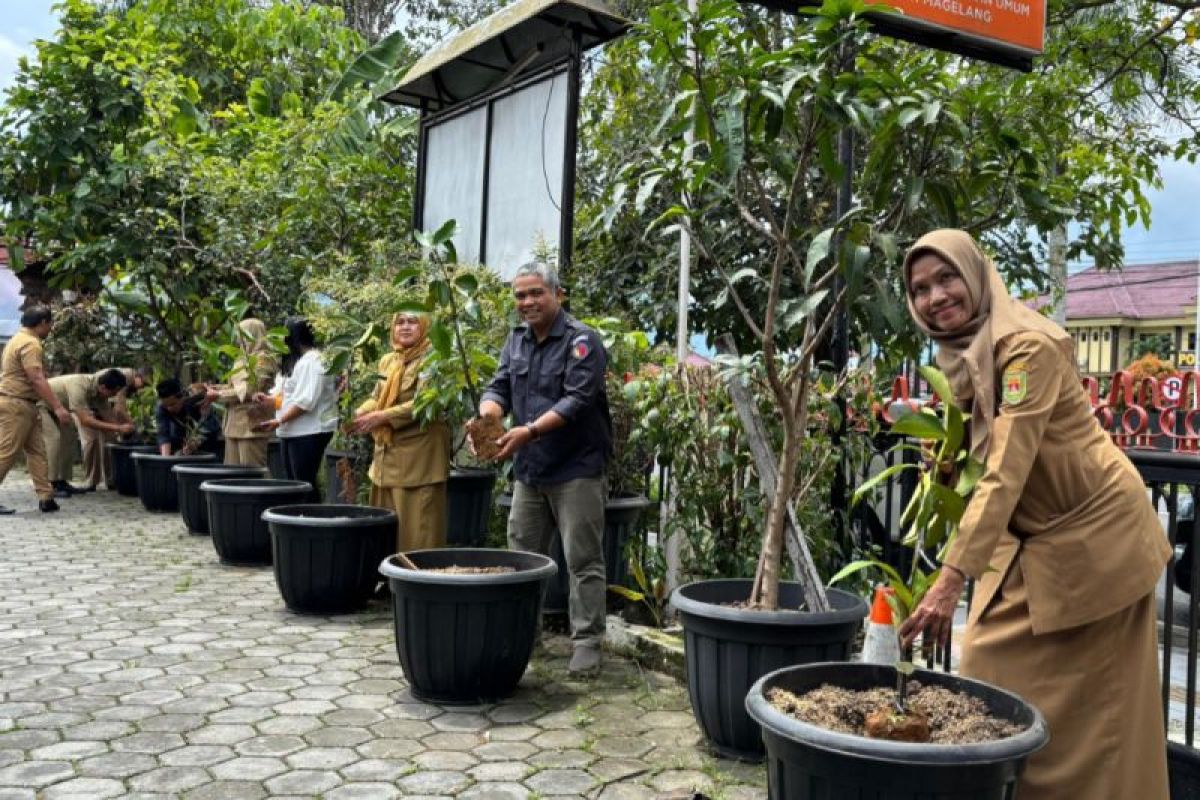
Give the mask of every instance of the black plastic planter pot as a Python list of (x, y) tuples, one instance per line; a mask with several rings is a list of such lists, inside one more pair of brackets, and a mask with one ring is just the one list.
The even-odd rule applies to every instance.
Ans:
[(267, 468), (254, 466), (200, 463), (202, 464), (177, 464), (173, 468), (178, 486), (178, 501), (180, 513), (190, 533), (194, 535), (209, 535), (209, 530), (206, 499), (200, 491), (200, 485), (207, 480), (225, 478), (257, 478), (266, 477)]
[(1167, 750), (1171, 800), (1200, 800), (1200, 751), (1183, 744), (1167, 741)]
[(398, 517), (393, 511), (369, 506), (304, 504), (271, 507), (261, 516), (268, 525), (275, 579), (286, 606), (299, 613), (340, 613), (358, 610), (366, 605), (379, 579), (378, 564), (394, 550)]
[(496, 480), (496, 473), (490, 470), (472, 469), (455, 469), (450, 472), (447, 485), (446, 544), (451, 547), (481, 547), (486, 539), (493, 490)]
[(174, 455), (166, 456), (155, 453), (137, 452), (132, 454), (135, 470), (138, 495), (144, 508), (149, 511), (162, 512), (175, 512), (179, 511), (178, 487), (176, 476), (172, 470), (175, 465), (213, 462), (217, 457), (211, 453), (199, 453), (187, 455)]
[(271, 539), (267, 522), (262, 519), (263, 512), (272, 507), (303, 503), (311, 490), (311, 485), (304, 481), (238, 478), (209, 480), (202, 483), (199, 488), (206, 498), (209, 527), (214, 547), (222, 564), (233, 565), (269, 565), (272, 558)]
[[(537, 554), (500, 550), (447, 548), (406, 553), (421, 570), (404, 569), (390, 556), (378, 568), (388, 580), (393, 599), (396, 646), (401, 666), (414, 694), (423, 700), (446, 704), (473, 704), (493, 701), (513, 693), (527, 666), (538, 633), (544, 584), (558, 570), (550, 558)], [(473, 567), (514, 567), (516, 572), (493, 574), (449, 574), (424, 571), (448, 566)]]
[[(643, 496), (607, 498), (605, 508), (605, 528), (603, 545), (606, 573), (606, 584), (611, 585), (628, 585), (629, 571), (625, 551), (628, 540), (635, 530), (640, 516), (645, 509), (653, 506), (654, 502)], [(556, 529), (551, 540), (550, 556), (559, 568), (557, 574), (549, 583), (544, 601), (544, 610), (549, 613), (564, 613), (568, 611), (569, 595), (569, 572), (559, 533)], [(496, 505), (507, 511), (511, 509), (512, 493), (504, 493), (497, 498)]]
[(122, 496), (137, 497), (138, 493), (135, 465), (132, 459), (134, 453), (154, 453), (157, 449), (154, 445), (139, 444), (109, 443), (105, 444), (111, 455), (114, 481), (116, 490)]
[(853, 690), (895, 685), (895, 671), (891, 666), (857, 663), (819, 663), (780, 669), (765, 676), (752, 687), (744, 703), (750, 715), (761, 724), (768, 757), (769, 797), (773, 800), (824, 800), (831, 798), (886, 798), (892, 800), (1011, 800), (1016, 796), (1016, 784), (1026, 758), (1049, 740), (1045, 721), (1037, 710), (1018, 696), (988, 684), (940, 672), (918, 670), (915, 677), (925, 685), (939, 685), (980, 698), (994, 715), (1021, 725), (1021, 733), (993, 742), (957, 745), (923, 744), (879, 740), (825, 729), (800, 721), (773, 708), (765, 695), (776, 686), (800, 694), (825, 684)]
[[(723, 604), (743, 602), (749, 597), (752, 581), (745, 579), (701, 581), (678, 588), (672, 596), (672, 604), (680, 613), (684, 633), (689, 695), (695, 717), (712, 748), (725, 757), (754, 761), (763, 759), (764, 751), (760, 729), (746, 712), (744, 701), (747, 691), (762, 676), (783, 666), (849, 659), (853, 641), (869, 608), (862, 598), (838, 589), (826, 589), (833, 611), (813, 614), (791, 610), (769, 611), (742, 609)], [(780, 584), (780, 607), (793, 610), (801, 604), (802, 595), (799, 583), (787, 582)]]

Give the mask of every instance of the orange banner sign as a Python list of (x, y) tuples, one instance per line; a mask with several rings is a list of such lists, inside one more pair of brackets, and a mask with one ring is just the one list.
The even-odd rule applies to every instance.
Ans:
[(891, 6), (905, 17), (1038, 54), (1043, 50), (1046, 19), (1046, 0), (878, 0), (879, 4)]

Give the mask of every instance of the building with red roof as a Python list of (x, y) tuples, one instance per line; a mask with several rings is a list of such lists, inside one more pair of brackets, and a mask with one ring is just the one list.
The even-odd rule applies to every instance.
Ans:
[(1092, 267), (1069, 275), (1067, 283), (1066, 327), (1075, 340), (1077, 357), (1081, 373), (1093, 375), (1108, 375), (1131, 361), (1131, 348), (1135, 341), (1166, 335), (1173, 344), (1172, 352), (1156, 354), (1182, 367), (1194, 367), (1196, 363), (1195, 313), (1200, 262), (1190, 261), (1128, 265), (1119, 271), (1099, 271)]

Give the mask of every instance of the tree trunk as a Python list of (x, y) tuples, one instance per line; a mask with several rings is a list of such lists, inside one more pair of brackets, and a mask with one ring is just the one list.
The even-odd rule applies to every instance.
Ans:
[[(773, 509), (776, 505), (778, 477), (777, 472), (777, 461), (759, 413), (748, 391), (735, 379), (728, 382), (731, 399), (743, 425), (763, 494)], [(780, 534), (783, 538), (797, 578), (800, 582), (805, 599), (805, 609), (814, 612), (831, 610), (820, 578), (788, 497), (790, 491), (781, 500), (783, 519)], [(725, 334), (718, 342), (718, 349), (723, 353), (737, 355), (737, 348), (731, 336)], [(763, 580), (763, 565), (761, 561), (755, 583), (755, 594)], [(777, 591), (778, 564), (783, 554), (777, 550), (775, 574)], [(768, 522), (768, 538), (773, 528)]]

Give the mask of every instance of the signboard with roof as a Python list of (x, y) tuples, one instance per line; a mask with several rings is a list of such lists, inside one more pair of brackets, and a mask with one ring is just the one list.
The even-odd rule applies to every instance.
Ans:
[(597, 0), (519, 0), (438, 46), (413, 65), (398, 86), (381, 99), (421, 109), (415, 218), (419, 230), (435, 229), (451, 218), (459, 224), (454, 242), (460, 260), (485, 263), (507, 278), (540, 247), (557, 252), (560, 269), (570, 263), (574, 209), (576, 130), (582, 52), (621, 35), (630, 25)]

